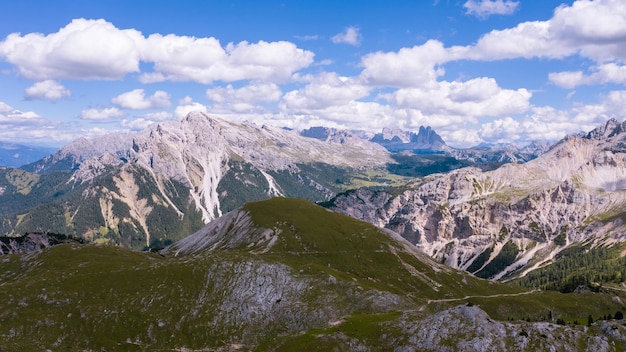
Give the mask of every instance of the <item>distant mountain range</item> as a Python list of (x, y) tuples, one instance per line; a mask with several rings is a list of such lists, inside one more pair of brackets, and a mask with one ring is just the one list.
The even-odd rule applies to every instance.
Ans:
[(300, 132), (302, 136), (328, 141), (333, 141), (338, 142), (352, 140), (356, 138), (368, 140), (381, 145), (389, 151), (393, 153), (410, 151), (411, 152), (434, 152), (441, 151), (445, 144), (442, 138), (430, 127), (420, 127), (418, 133), (409, 132), (398, 129), (392, 129), (386, 128), (380, 133), (372, 135), (361, 131), (349, 131), (323, 127), (311, 127)]
[(376, 143), (384, 147), (392, 154), (415, 155), (443, 154), (461, 161), (466, 161), (472, 165), (481, 165), (485, 168), (494, 168), (505, 163), (522, 163), (532, 160), (548, 150), (553, 143), (546, 141), (535, 141), (524, 147), (519, 147), (513, 144), (491, 144), (485, 143), (469, 148), (454, 148), (446, 145), (443, 139), (430, 127), (421, 126), (417, 133), (395, 129), (385, 128), (381, 133), (373, 134), (362, 131), (349, 131), (323, 127), (313, 127), (300, 131), (302, 136), (328, 141), (343, 143), (360, 139)]
[(548, 141), (535, 141), (521, 148), (511, 144), (493, 144), (483, 143), (471, 148), (456, 148), (444, 147), (443, 150), (449, 155), (459, 160), (464, 160), (474, 164), (482, 165), (489, 164), (493, 164), (498, 166), (505, 163), (524, 163), (538, 157), (549, 150), (553, 143)]
[(0, 142), (0, 167), (5, 166), (3, 167), (16, 168), (37, 161), (48, 155), (52, 154), (57, 150), (56, 148), (36, 147), (22, 145), (4, 142)]
[(437, 151), (441, 150), (445, 143), (441, 137), (431, 128), (421, 126), (417, 134), (396, 129), (383, 129), (382, 133), (377, 134), (372, 138), (370, 140), (383, 146), (391, 152), (399, 152), (410, 151), (414, 152), (425, 151)]
[(162, 124), (139, 133), (107, 135), (93, 139), (79, 139), (46, 158), (19, 169), (0, 170), (0, 229), (3, 234), (18, 235), (29, 232), (50, 232), (66, 234), (96, 242), (116, 244), (133, 248), (158, 247), (184, 237), (217, 217), (250, 201), (265, 199), (274, 196), (292, 196), (317, 201), (326, 200), (343, 190), (364, 185), (390, 185), (402, 179), (389, 173), (386, 166), (394, 161), (385, 149), (377, 144), (357, 139), (342, 144), (303, 137), (295, 132), (273, 127), (231, 123), (199, 113), (192, 113), (182, 121)]

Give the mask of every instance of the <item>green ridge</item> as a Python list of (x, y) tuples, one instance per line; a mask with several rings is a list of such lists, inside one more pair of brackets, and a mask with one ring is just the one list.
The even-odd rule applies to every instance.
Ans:
[(101, 351), (194, 350), (333, 350), (358, 345), (368, 350), (385, 350), (389, 341), (397, 340), (407, 316), (426, 320), (429, 314), (461, 304), (478, 304), (495, 319), (510, 320), (537, 319), (546, 312), (566, 321), (617, 311), (623, 307), (606, 294), (568, 295), (541, 292), (529, 293), (518, 286), (488, 282), (412, 255), (402, 245), (370, 225), (301, 200), (276, 198), (245, 205), (256, 227), (280, 230), (276, 243), (265, 253), (252, 252), (245, 247), (177, 257), (145, 252), (136, 252), (110, 246), (80, 245), (60, 245), (33, 254), (0, 256), (0, 351), (41, 350), (97, 350)]

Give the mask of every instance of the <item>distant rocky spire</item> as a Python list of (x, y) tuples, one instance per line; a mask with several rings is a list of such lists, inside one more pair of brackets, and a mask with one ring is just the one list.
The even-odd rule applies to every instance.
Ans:
[(376, 134), (370, 141), (380, 144), (392, 152), (396, 152), (422, 150), (441, 151), (446, 144), (443, 139), (430, 127), (420, 126), (418, 133), (404, 131), (399, 129), (391, 129), (387, 128), (383, 129), (382, 133)]
[(607, 122), (591, 131), (586, 135), (586, 139), (594, 139), (603, 140), (614, 136), (626, 130), (626, 122), (620, 123), (614, 118), (610, 118)]

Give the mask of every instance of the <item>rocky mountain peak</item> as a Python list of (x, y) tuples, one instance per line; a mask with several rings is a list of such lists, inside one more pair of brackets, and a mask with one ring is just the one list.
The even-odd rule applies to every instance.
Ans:
[(626, 121), (622, 123), (615, 119), (616, 118), (611, 118), (606, 122), (602, 125), (596, 128), (590, 132), (585, 136), (588, 139), (604, 140), (612, 137), (626, 131)]
[(425, 126), (420, 126), (419, 131), (417, 135), (413, 134), (411, 137), (411, 143), (420, 143), (441, 146), (445, 145), (444, 140), (429, 126), (423, 127)]
[(368, 144), (366, 140), (360, 136), (356, 135), (350, 131), (327, 127), (315, 126), (301, 131), (300, 134), (301, 136), (320, 140), (326, 142), (336, 143), (344, 145), (346, 144), (355, 145), (364, 145)]
[[(601, 245), (623, 243), (626, 233), (623, 217), (626, 200), (626, 169), (625, 124), (610, 120), (589, 133), (584, 137), (572, 135), (564, 139), (536, 159), (522, 164), (507, 164), (495, 170), (484, 172), (474, 168), (466, 168), (417, 180), (399, 195), (362, 189), (358, 192), (346, 193), (333, 200), (331, 208), (398, 232), (430, 255), (450, 265), (486, 277), (500, 279), (521, 276), (543, 265), (568, 246), (583, 242)], [(493, 259), (507, 257), (506, 265)]]
[(382, 138), (383, 140), (394, 141), (405, 143), (409, 142), (413, 133), (401, 130), (402, 129), (383, 128), (382, 133)]
[(441, 137), (430, 127), (420, 126), (417, 135), (416, 133), (399, 129), (384, 128), (382, 132), (375, 135), (369, 140), (383, 146), (388, 150), (392, 152), (396, 152), (422, 150), (432, 150), (436, 151), (441, 150), (445, 145), (445, 143)]
[[(150, 246), (152, 235), (150, 229), (154, 217), (164, 218), (164, 214), (156, 215), (157, 211), (177, 214), (169, 222), (188, 221), (183, 218), (189, 213), (200, 214), (201, 222), (206, 223), (250, 200), (258, 200), (273, 196), (300, 196), (322, 201), (333, 195), (341, 187), (345, 175), (375, 168), (381, 170), (393, 160), (382, 146), (353, 136), (347, 131), (329, 130), (326, 140), (301, 137), (297, 132), (267, 125), (261, 126), (251, 123), (238, 123), (210, 116), (200, 112), (191, 112), (183, 119), (151, 126), (142, 131), (130, 134), (115, 134), (76, 141), (33, 166), (32, 171), (42, 173), (60, 171), (65, 174), (72, 185), (86, 188), (81, 197), (93, 199), (92, 207), (102, 214), (107, 226), (117, 232), (120, 223), (128, 223), (134, 232), (140, 232), (146, 236), (146, 246)], [(122, 210), (119, 215), (115, 204), (126, 204), (130, 210)], [(102, 185), (97, 181), (102, 178), (108, 179)]]

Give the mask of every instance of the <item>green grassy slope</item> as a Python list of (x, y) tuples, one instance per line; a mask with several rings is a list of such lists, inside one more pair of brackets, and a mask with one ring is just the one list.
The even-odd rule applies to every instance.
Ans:
[(0, 256), (0, 351), (40, 350), (171, 351), (187, 348), (194, 350), (331, 350), (335, 348), (349, 350), (361, 346), (367, 350), (384, 350), (391, 343), (407, 340), (412, 322), (427, 321), (431, 314), (470, 302), (481, 307), (495, 319), (516, 321), (529, 318), (529, 312), (550, 312), (553, 318), (569, 320), (604, 311), (616, 311), (623, 308), (612, 296), (600, 294), (555, 296), (541, 292), (531, 293), (517, 286), (493, 283), (444, 267), (413, 251), (372, 226), (301, 200), (275, 198), (248, 204), (244, 207), (257, 227), (275, 229), (279, 238), (267, 252), (251, 251), (246, 244), (233, 249), (207, 251), (177, 257), (144, 252), (135, 252), (109, 246), (81, 245), (59, 245), (34, 254)]

